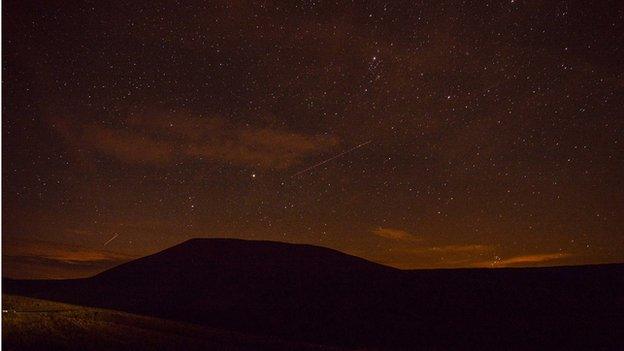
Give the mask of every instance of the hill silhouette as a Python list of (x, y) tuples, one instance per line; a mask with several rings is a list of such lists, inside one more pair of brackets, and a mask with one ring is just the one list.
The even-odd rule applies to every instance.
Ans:
[(254, 334), (271, 335), (294, 340), (347, 347), (366, 347), (383, 349), (446, 348), (453, 347), (523, 349), (528, 347), (555, 348), (586, 345), (596, 348), (611, 348), (622, 342), (621, 327), (624, 323), (624, 265), (509, 269), (401, 270), (384, 266), (322, 247), (273, 242), (226, 239), (193, 239), (158, 253), (126, 263), (87, 279), (52, 281), (28, 281), (4, 280), (5, 292), (182, 321)]

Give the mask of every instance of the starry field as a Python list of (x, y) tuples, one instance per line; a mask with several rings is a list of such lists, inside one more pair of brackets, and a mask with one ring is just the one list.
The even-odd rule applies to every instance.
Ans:
[(233, 1), (155, 3), (138, 1), (75, 2), (7, 1), (3, 4), (3, 274), (17, 278), (69, 278), (86, 276), (197, 236), (270, 240), (321, 245), (399, 268), (499, 267), (598, 264), (624, 261), (623, 221), (624, 217), (624, 127), (624, 7), (621, 1), (510, 1), (243, 2)]

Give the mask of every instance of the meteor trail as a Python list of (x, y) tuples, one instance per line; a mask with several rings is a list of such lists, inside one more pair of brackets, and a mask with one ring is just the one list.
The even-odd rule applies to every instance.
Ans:
[(103, 244), (105, 245), (103, 246), (107, 246), (108, 244), (119, 236), (119, 234), (117, 234), (115, 235)]
[(333, 160), (353, 151), (366, 145), (372, 142), (372, 140), (369, 140), (369, 141), (362, 143), (343, 152), (330, 158), (318, 163), (311, 166), (292, 175), (291, 178), (295, 177), (301, 174), (311, 170), (315, 168)]

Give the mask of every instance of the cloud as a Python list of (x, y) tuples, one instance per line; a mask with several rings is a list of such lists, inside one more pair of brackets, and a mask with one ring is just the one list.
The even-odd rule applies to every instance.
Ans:
[(184, 161), (222, 162), (234, 165), (256, 167), (267, 169), (284, 169), (301, 162), (304, 158), (328, 150), (340, 143), (336, 137), (325, 135), (313, 135), (293, 132), (280, 128), (261, 126), (239, 125), (217, 117), (200, 117), (189, 114), (176, 113), (171, 115), (157, 114), (150, 118), (133, 116), (114, 126), (98, 124), (90, 124), (84, 125), (79, 122), (58, 118), (50, 120), (50, 125), (59, 135), (63, 137), (71, 148), (79, 150), (84, 149), (92, 153), (95, 157), (106, 156), (126, 164), (144, 164), (165, 166)]
[(3, 275), (14, 278), (35, 279), (54, 279), (87, 277), (132, 259), (134, 257), (123, 254), (69, 245), (41, 241), (19, 240), (13, 240), (3, 243), (3, 253), (2, 257), (3, 267)]
[(373, 256), (362, 252), (361, 254), (374, 261), (403, 269), (430, 268), (440, 268), (463, 267), (473, 266), (475, 260), (481, 260), (495, 249), (494, 246), (481, 244), (449, 245), (433, 245), (425, 243), (410, 245), (406, 240), (400, 241), (398, 240), (393, 242), (384, 250), (377, 250)]
[(381, 227), (373, 231), (374, 234), (380, 237), (397, 241), (417, 241), (418, 239), (417, 237), (404, 230), (389, 228), (383, 228)]
[(472, 244), (458, 245), (455, 244), (451, 245), (430, 246), (408, 247), (397, 248), (396, 250), (412, 257), (418, 257), (425, 260), (443, 260), (444, 264), (451, 265), (458, 263), (465, 264), (474, 261), (474, 257), (480, 257), (489, 252), (493, 251), (494, 247), (489, 245), (477, 244)]
[(505, 266), (524, 265), (538, 263), (547, 262), (561, 259), (570, 256), (570, 254), (564, 253), (547, 253), (545, 254), (538, 254), (517, 256), (506, 259), (499, 260), (491, 262), (490, 261), (490, 265), (495, 266)]
[(90, 126), (87, 130), (84, 136), (84, 140), (88, 140), (88, 145), (98, 152), (115, 158), (126, 163), (137, 163), (160, 164), (170, 162), (173, 158), (173, 145), (167, 142), (163, 142), (142, 134), (133, 132), (98, 126)]
[(314, 154), (337, 144), (337, 139), (321, 136), (311, 136), (264, 128), (262, 129), (246, 129), (234, 132), (225, 139), (214, 142), (204, 142), (189, 145), (184, 151), (185, 156), (216, 161), (220, 160), (240, 165), (249, 165), (270, 168), (283, 169), (297, 163), (306, 156)]
[(418, 248), (422, 251), (424, 250), (432, 252), (445, 253), (481, 253), (486, 252), (492, 250), (492, 247), (488, 245), (474, 244), (469, 244), (467, 245), (453, 245), (435, 246), (423, 248)]
[(126, 255), (105, 251), (90, 249), (82, 247), (70, 245), (31, 240), (15, 240), (10, 242), (6, 242), (7, 248), (2, 252), (6, 255), (13, 256), (32, 256), (43, 257), (48, 259), (70, 263), (101, 261), (117, 261), (131, 258)]
[(455, 244), (445, 244), (433, 242), (426, 237), (420, 237), (401, 229), (381, 227), (372, 231), (374, 235), (387, 239), (385, 249), (375, 251), (374, 255), (364, 254), (367, 258), (380, 263), (385, 264), (404, 269), (427, 268), (438, 268), (461, 267), (472, 266), (475, 261), (480, 261), (489, 256), (495, 247), (491, 245), (477, 243)]

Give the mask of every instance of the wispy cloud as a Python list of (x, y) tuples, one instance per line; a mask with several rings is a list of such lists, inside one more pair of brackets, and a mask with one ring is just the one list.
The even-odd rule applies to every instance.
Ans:
[(545, 253), (543, 254), (537, 254), (517, 256), (505, 259), (491, 261), (489, 265), (496, 266), (506, 266), (523, 265), (554, 261), (562, 259), (571, 256), (567, 253)]
[(130, 258), (126, 255), (105, 251), (91, 249), (75, 246), (36, 241), (15, 241), (7, 244), (6, 250), (3, 250), (3, 254), (11, 256), (31, 256), (44, 257), (48, 259), (67, 262), (70, 263), (100, 261), (115, 261), (121, 259), (126, 259)]
[(371, 259), (381, 263), (405, 269), (426, 268), (435, 268), (466, 267), (473, 266), (474, 262), (483, 260), (483, 258), (490, 255), (495, 249), (493, 246), (480, 244), (450, 245), (432, 245), (421, 241), (418, 244), (410, 245), (403, 241), (393, 241), (394, 245), (388, 246), (386, 250), (380, 250), (378, 256)]
[(74, 278), (90, 276), (106, 269), (130, 260), (134, 257), (123, 254), (108, 251), (91, 249), (82, 247), (41, 241), (11, 240), (3, 244), (3, 275), (19, 278)]
[(415, 252), (422, 252), (426, 251), (428, 252), (445, 254), (476, 253), (482, 253), (487, 252), (492, 250), (492, 247), (488, 245), (476, 244), (469, 244), (465, 245), (445, 245), (439, 246), (421, 247), (415, 248), (410, 251)]
[(372, 233), (380, 237), (397, 241), (418, 241), (418, 237), (404, 230), (389, 228), (384, 228), (380, 227), (372, 231), (374, 232)]
[(174, 156), (174, 147), (172, 143), (168, 141), (160, 141), (152, 137), (138, 132), (112, 128), (98, 125), (91, 125), (84, 128), (84, 132), (79, 136), (83, 145), (100, 154), (112, 157), (125, 163), (156, 164), (165, 164), (171, 162)]
[(314, 135), (306, 135), (271, 129), (265, 128), (261, 129), (245, 129), (232, 131), (232, 135), (215, 142), (203, 142), (190, 144), (183, 152), (186, 157), (229, 162), (234, 164), (258, 166), (264, 168), (272, 168), (283, 169), (298, 163), (306, 156), (314, 154), (337, 144), (337, 139), (329, 137)]
[(242, 166), (250, 166), (262, 168), (284, 169), (300, 162), (306, 157), (328, 150), (339, 143), (337, 138), (332, 136), (299, 133), (280, 128), (264, 126), (239, 125), (218, 117), (197, 117), (190, 114), (160, 115), (148, 117), (130, 117), (118, 125), (84, 124), (75, 120), (59, 118), (51, 118), (49, 123), (73, 148), (84, 150), (95, 156), (106, 156), (127, 164), (167, 165), (188, 160), (192, 161), (219, 162)]
[(380, 227), (371, 231), (373, 235), (386, 239), (384, 250), (379, 250), (377, 256), (371, 259), (384, 264), (388, 264), (396, 267), (408, 269), (419, 268), (428, 268), (470, 266), (477, 261), (481, 261), (495, 250), (494, 246), (480, 243), (450, 244), (436, 242), (428, 238), (415, 235), (405, 230), (394, 228), (388, 228)]

